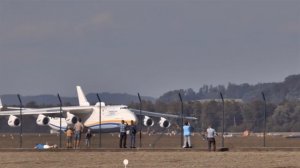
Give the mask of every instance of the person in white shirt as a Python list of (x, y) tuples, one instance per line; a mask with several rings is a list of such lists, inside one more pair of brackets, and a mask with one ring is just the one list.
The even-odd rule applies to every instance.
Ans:
[(216, 129), (211, 128), (211, 126), (209, 126), (207, 130), (207, 136), (208, 146), (208, 150), (211, 151), (211, 144), (213, 144), (213, 150), (216, 151), (216, 146), (215, 137), (217, 134), (215, 130)]

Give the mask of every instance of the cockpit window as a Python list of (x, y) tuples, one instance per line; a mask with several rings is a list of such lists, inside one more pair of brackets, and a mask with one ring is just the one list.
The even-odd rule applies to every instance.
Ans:
[(125, 107), (120, 107), (120, 109), (128, 109), (128, 107), (124, 106)]

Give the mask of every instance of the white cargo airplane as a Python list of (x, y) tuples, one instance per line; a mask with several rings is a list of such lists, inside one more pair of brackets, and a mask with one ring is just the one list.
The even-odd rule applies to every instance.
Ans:
[[(36, 123), (41, 126), (48, 126), (52, 129), (56, 131), (62, 130), (65, 131), (68, 125), (72, 125), (76, 123), (78, 118), (81, 118), (84, 126), (91, 129), (94, 133), (95, 132), (99, 131), (101, 124), (101, 131), (106, 132), (114, 132), (118, 131), (122, 119), (129, 124), (132, 119), (136, 124), (138, 120), (137, 115), (143, 115), (144, 117), (142, 122), (146, 126), (153, 126), (154, 122), (151, 117), (160, 117), (159, 125), (164, 128), (168, 128), (171, 124), (166, 118), (177, 119), (182, 117), (177, 115), (158, 113), (156, 112), (142, 111), (134, 109), (128, 109), (128, 107), (124, 105), (110, 105), (106, 106), (104, 102), (98, 102), (93, 106), (88, 102), (80, 86), (77, 86), (77, 93), (79, 102), (79, 106), (74, 106), (62, 107), (62, 113), (64, 117), (61, 118), (61, 129), (60, 126), (60, 117), (50, 117), (56, 114), (56, 116), (60, 114), (60, 107), (44, 108), (37, 109), (25, 108), (22, 109), (22, 115), (32, 115), (37, 116)], [(18, 116), (20, 115), (20, 110), (16, 110), (16, 107), (7, 107), (8, 110), (11, 109), (11, 111), (0, 111), (0, 116), (8, 116), (8, 125), (12, 127), (18, 127), (22, 124)], [(183, 116), (184, 119), (193, 120), (198, 119), (194, 117)], [(101, 104), (101, 123), (100, 120), (100, 116), (99, 109)], [(0, 107), (2, 110), (2, 103), (0, 98)]]

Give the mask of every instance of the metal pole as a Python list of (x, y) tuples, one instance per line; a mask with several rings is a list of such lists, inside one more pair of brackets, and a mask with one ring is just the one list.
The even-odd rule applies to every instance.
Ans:
[(60, 106), (60, 134), (59, 138), (60, 136), (59, 141), (59, 145), (61, 149), (62, 147), (62, 142), (61, 144), (62, 140), (62, 101), (59, 94), (57, 94), (58, 100), (59, 98)]
[(140, 133), (139, 142), (140, 140), (139, 146), (141, 149), (142, 145), (142, 117), (141, 113), (142, 105), (142, 101), (139, 93), (138, 92), (138, 96), (140, 104), (139, 108), (140, 112), (139, 119), (139, 124), (140, 130), (139, 135)]
[(102, 144), (101, 146), (101, 130), (102, 132), (101, 127), (101, 120), (102, 122), (101, 117), (101, 100), (99, 95), (97, 92), (97, 97), (99, 104), (99, 146), (97, 147), (101, 148)]
[(23, 125), (22, 120), (22, 110), (23, 106), (21, 98), (19, 94), (17, 95), (20, 103), (20, 125), (19, 140), (19, 144), (20, 146), (18, 147), (22, 148), (22, 129)]
[(266, 133), (266, 107), (267, 109), (266, 104), (266, 100), (264, 92), (261, 92), (263, 100), (264, 100), (264, 126), (263, 141), (263, 146), (266, 147), (266, 142), (264, 141), (266, 141), (265, 137)]
[(183, 146), (183, 102), (182, 97), (180, 93), (178, 93), (181, 103), (181, 146), (179, 147), (185, 146), (185, 143)]
[(225, 112), (224, 107), (225, 107), (224, 100), (222, 93), (220, 91), (220, 96), (222, 100), (222, 148), (224, 148), (224, 130), (225, 130), (224, 125), (225, 121), (224, 123), (225, 117), (224, 110)]

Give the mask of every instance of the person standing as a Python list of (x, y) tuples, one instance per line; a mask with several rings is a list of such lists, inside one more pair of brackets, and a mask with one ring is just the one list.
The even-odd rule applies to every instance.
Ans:
[(208, 151), (211, 151), (211, 146), (213, 143), (213, 150), (216, 151), (216, 146), (215, 137), (217, 134), (215, 130), (216, 129), (211, 128), (211, 126), (209, 126), (207, 130), (207, 135), (208, 147)]
[(68, 126), (68, 128), (66, 132), (65, 131), (67, 138), (67, 148), (72, 148), (72, 140), (73, 132), (71, 128), (71, 127)]
[(192, 148), (191, 139), (191, 127), (187, 121), (186, 121), (184, 126), (183, 127), (184, 141), (183, 148)]
[(136, 135), (137, 131), (135, 123), (134, 124), (133, 120), (131, 120), (130, 132), (131, 140), (130, 148), (136, 148), (135, 145), (136, 139)]
[(84, 127), (82, 123), (81, 124), (81, 120), (79, 117), (78, 121), (74, 126), (74, 137), (75, 135), (74, 140), (74, 146), (75, 150), (77, 148), (79, 148), (81, 138), (81, 134), (83, 131)]
[(120, 126), (120, 139), (119, 146), (120, 148), (124, 147), (122, 148), (128, 148), (126, 147), (126, 143), (127, 135), (126, 134), (127, 124), (125, 124), (124, 120), (122, 120)]
[(85, 138), (86, 147), (89, 148), (90, 148), (91, 141), (92, 135), (91, 131), (89, 128), (86, 134), (86, 138), (85, 136), (86, 140)]

